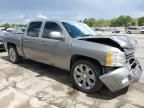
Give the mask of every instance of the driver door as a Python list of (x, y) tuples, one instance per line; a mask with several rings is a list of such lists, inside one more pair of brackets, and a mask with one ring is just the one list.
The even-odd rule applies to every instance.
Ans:
[[(46, 22), (44, 26), (44, 27), (41, 38), (40, 41), (41, 39), (41, 53), (42, 51), (41, 56), (42, 59), (43, 57), (43, 62), (62, 68), (66, 69), (68, 67), (66, 67), (68, 62), (67, 61), (68, 52), (69, 48), (69, 45), (65, 35), (64, 35), (63, 31), (59, 25), (58, 23), (54, 22)], [(62, 37), (63, 37), (63, 40), (59, 39), (56, 39), (49, 36), (49, 33), (53, 31), (60, 32)]]

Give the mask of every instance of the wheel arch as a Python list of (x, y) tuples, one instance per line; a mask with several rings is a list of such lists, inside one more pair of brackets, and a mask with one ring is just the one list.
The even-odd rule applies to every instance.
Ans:
[(12, 46), (16, 48), (17, 52), (20, 56), (23, 56), (23, 53), (21, 47), (19, 46), (15, 43), (11, 42), (7, 42), (6, 45), (7, 51), (8, 51), (10, 46)]
[(101, 74), (100, 72), (101, 76), (103, 73), (103, 69), (101, 63), (97, 60), (86, 56), (78, 55), (74, 55), (71, 57), (70, 64), (70, 71), (72, 66), (76, 61), (80, 60), (84, 60), (82, 59), (90, 61), (97, 64), (101, 69)]
[(16, 45), (14, 43), (8, 42), (7, 44), (7, 48), (8, 50), (10, 46), (14, 46), (16, 49)]

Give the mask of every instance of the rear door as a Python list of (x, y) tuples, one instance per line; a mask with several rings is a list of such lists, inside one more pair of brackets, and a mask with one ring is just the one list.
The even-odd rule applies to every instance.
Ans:
[(40, 59), (39, 56), (39, 49), (38, 51), (40, 42), (39, 39), (40, 33), (42, 26), (42, 22), (40, 21), (36, 22), (31, 22), (28, 27), (27, 32), (23, 38), (23, 50), (26, 57), (31, 59), (36, 60)]

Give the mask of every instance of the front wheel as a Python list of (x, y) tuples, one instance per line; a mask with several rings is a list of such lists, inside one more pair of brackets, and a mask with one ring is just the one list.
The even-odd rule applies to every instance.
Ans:
[(98, 64), (96, 63), (94, 64), (93, 62), (85, 60), (80, 60), (76, 62), (75, 62), (71, 69), (71, 74), (73, 83), (76, 88), (84, 92), (88, 93), (92, 93), (98, 91), (102, 85), (102, 83), (99, 79), (101, 69), (100, 68)]
[(115, 92), (110, 92), (111, 96), (115, 98), (116, 97), (127, 93), (129, 88), (129, 86), (128, 86), (124, 88)]
[(17, 50), (15, 46), (10, 46), (8, 50), (9, 60), (13, 63), (15, 64), (21, 62), (22, 61), (22, 57), (18, 55), (18, 54)]

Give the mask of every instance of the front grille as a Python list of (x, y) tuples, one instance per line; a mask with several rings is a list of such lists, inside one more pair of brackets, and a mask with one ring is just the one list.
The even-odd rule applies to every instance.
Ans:
[(126, 61), (129, 65), (130, 63), (131, 68), (134, 69), (136, 67), (137, 61), (134, 56), (134, 49), (125, 49)]
[(134, 54), (128, 54), (130, 55), (126, 55), (126, 61), (130, 61), (129, 60), (134, 58)]
[(125, 53), (127, 62), (134, 58), (134, 49), (125, 49)]

